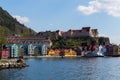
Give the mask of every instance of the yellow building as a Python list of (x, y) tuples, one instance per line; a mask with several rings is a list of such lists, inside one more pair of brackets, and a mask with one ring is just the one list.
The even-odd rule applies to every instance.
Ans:
[(118, 48), (118, 55), (120, 55), (120, 48)]
[(59, 56), (60, 50), (59, 49), (53, 50), (52, 49), (48, 52), (48, 56)]
[(64, 52), (65, 56), (77, 56), (77, 54), (74, 50), (70, 49), (69, 50), (67, 49), (64, 51), (65, 53)]
[(113, 51), (112, 55), (115, 56), (120, 56), (120, 49), (117, 45), (113, 45)]
[(55, 55), (55, 51), (51, 49), (48, 53), (49, 56)]

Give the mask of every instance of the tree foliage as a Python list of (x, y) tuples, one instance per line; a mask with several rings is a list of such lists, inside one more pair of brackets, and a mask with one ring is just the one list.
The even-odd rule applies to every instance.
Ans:
[[(69, 48), (74, 49), (78, 47), (79, 46), (85, 46), (99, 44), (97, 45), (104, 43), (104, 42), (108, 42), (109, 44), (109, 38), (101, 37), (96, 38), (98, 39), (91, 37), (81, 37), (79, 38), (70, 38), (62, 39), (64, 38), (55, 39), (55, 38), (52, 40), (53, 44), (52, 48), (54, 49), (61, 48)], [(98, 41), (97, 42), (97, 40), (98, 40)]]
[(54, 49), (59, 48), (72, 48), (73, 49), (79, 47), (77, 46), (82, 46), (83, 43), (87, 43), (87, 44), (91, 43), (92, 39), (93, 38), (70, 38), (64, 39), (60, 38), (62, 39), (56, 39), (52, 40), (53, 44), (52, 48)]

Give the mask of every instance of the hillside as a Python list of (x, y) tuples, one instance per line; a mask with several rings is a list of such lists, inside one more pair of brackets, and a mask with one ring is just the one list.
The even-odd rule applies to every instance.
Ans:
[(34, 35), (36, 32), (33, 30), (20, 23), (15, 19), (5, 10), (3, 10), (0, 6), (0, 39), (2, 37), (6, 37), (12, 35), (13, 34), (17, 34), (23, 36), (27, 36)]

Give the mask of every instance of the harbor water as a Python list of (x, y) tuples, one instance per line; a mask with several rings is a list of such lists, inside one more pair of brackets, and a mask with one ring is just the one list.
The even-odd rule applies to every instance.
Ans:
[(29, 67), (27, 67), (20, 69), (9, 69), (1, 70), (0, 73), (0, 80), (119, 80), (120, 78), (120, 57), (96, 57), (94, 58), (47, 58), (31, 59), (27, 59), (25, 60)]

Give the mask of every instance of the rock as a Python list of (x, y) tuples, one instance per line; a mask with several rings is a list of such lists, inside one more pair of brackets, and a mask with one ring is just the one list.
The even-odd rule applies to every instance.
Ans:
[(6, 63), (2, 63), (1, 61), (0, 65), (0, 71), (1, 69), (14, 68), (18, 68), (27, 67), (28, 66), (23, 59), (20, 59), (16, 60), (6, 60), (7, 62)]

